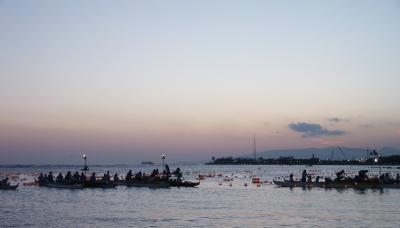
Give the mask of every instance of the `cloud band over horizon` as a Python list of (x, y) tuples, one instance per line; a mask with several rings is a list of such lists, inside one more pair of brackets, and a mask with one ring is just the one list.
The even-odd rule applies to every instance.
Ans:
[(341, 136), (347, 134), (348, 134), (348, 132), (341, 130), (330, 130), (326, 128), (323, 128), (320, 124), (312, 123), (299, 122), (297, 123), (291, 123), (288, 125), (289, 129), (290, 129), (296, 132), (303, 133), (301, 137), (312, 137), (331, 136)]

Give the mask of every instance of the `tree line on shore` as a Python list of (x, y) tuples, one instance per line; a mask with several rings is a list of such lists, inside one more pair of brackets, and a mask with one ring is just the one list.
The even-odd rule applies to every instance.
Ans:
[(280, 157), (276, 159), (271, 158), (267, 159), (260, 157), (256, 159), (252, 158), (247, 158), (239, 157), (235, 158), (231, 156), (218, 158), (213, 157), (211, 161), (205, 164), (212, 165), (243, 165), (247, 164), (262, 165), (400, 165), (400, 155), (394, 155), (392, 156), (383, 156), (357, 160), (353, 159), (349, 160), (322, 160), (318, 158), (313, 157), (309, 159), (298, 159), (291, 156), (287, 157)]

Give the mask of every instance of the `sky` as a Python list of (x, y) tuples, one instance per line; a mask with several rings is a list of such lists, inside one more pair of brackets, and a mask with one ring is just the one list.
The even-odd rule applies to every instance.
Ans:
[(1, 0), (0, 6), (0, 164), (75, 164), (82, 161), (82, 154), (86, 153), (91, 164), (136, 164), (146, 160), (159, 161), (163, 152), (170, 162), (208, 160), (213, 156), (238, 156), (252, 151), (253, 135), (256, 135), (258, 152), (272, 149), (341, 146), (367, 148), (400, 147), (400, 1), (194, 1), (39, 1)]

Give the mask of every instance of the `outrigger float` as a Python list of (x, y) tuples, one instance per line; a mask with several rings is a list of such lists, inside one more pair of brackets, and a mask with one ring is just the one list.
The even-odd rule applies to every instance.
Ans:
[(181, 180), (177, 179), (179, 180), (169, 180), (169, 185), (172, 187), (194, 187), (199, 185), (201, 183), (199, 182), (185, 181)]

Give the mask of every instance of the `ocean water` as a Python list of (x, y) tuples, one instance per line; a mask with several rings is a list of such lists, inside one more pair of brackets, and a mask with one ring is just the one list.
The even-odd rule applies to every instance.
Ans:
[[(56, 189), (22, 185), (15, 191), (0, 191), (0, 227), (7, 227), (277, 227), (281, 226), (292, 227), (400, 227), (400, 189), (369, 189), (365, 190), (345, 189), (325, 189), (279, 188), (270, 183), (273, 178), (281, 178), (294, 171), (296, 177), (300, 177), (300, 171), (306, 169), (315, 174), (326, 176), (333, 176), (335, 172), (343, 169), (350, 174), (354, 174), (360, 169), (369, 169), (371, 174), (376, 174), (380, 171), (378, 167), (342, 166), (315, 166), (311, 167), (299, 166), (218, 166), (195, 165), (179, 167), (183, 170), (185, 179), (194, 180), (200, 174), (216, 173), (223, 176), (206, 177), (197, 188), (188, 188), (151, 189), (120, 186), (114, 189), (88, 189), (78, 190)], [(19, 177), (19, 182), (33, 181), (33, 176), (40, 172), (77, 170), (81, 167), (61, 166), (41, 166), (39, 167), (1, 167), (0, 173), (13, 173)], [(150, 172), (155, 166), (99, 166), (91, 167), (92, 171), (124, 174), (129, 170)], [(251, 183), (251, 175), (257, 175), (264, 183), (259, 187)], [(381, 170), (394, 174), (400, 171), (397, 167), (386, 167)], [(233, 177), (233, 182), (223, 182), (224, 176)], [(177, 167), (171, 166), (171, 170)]]

